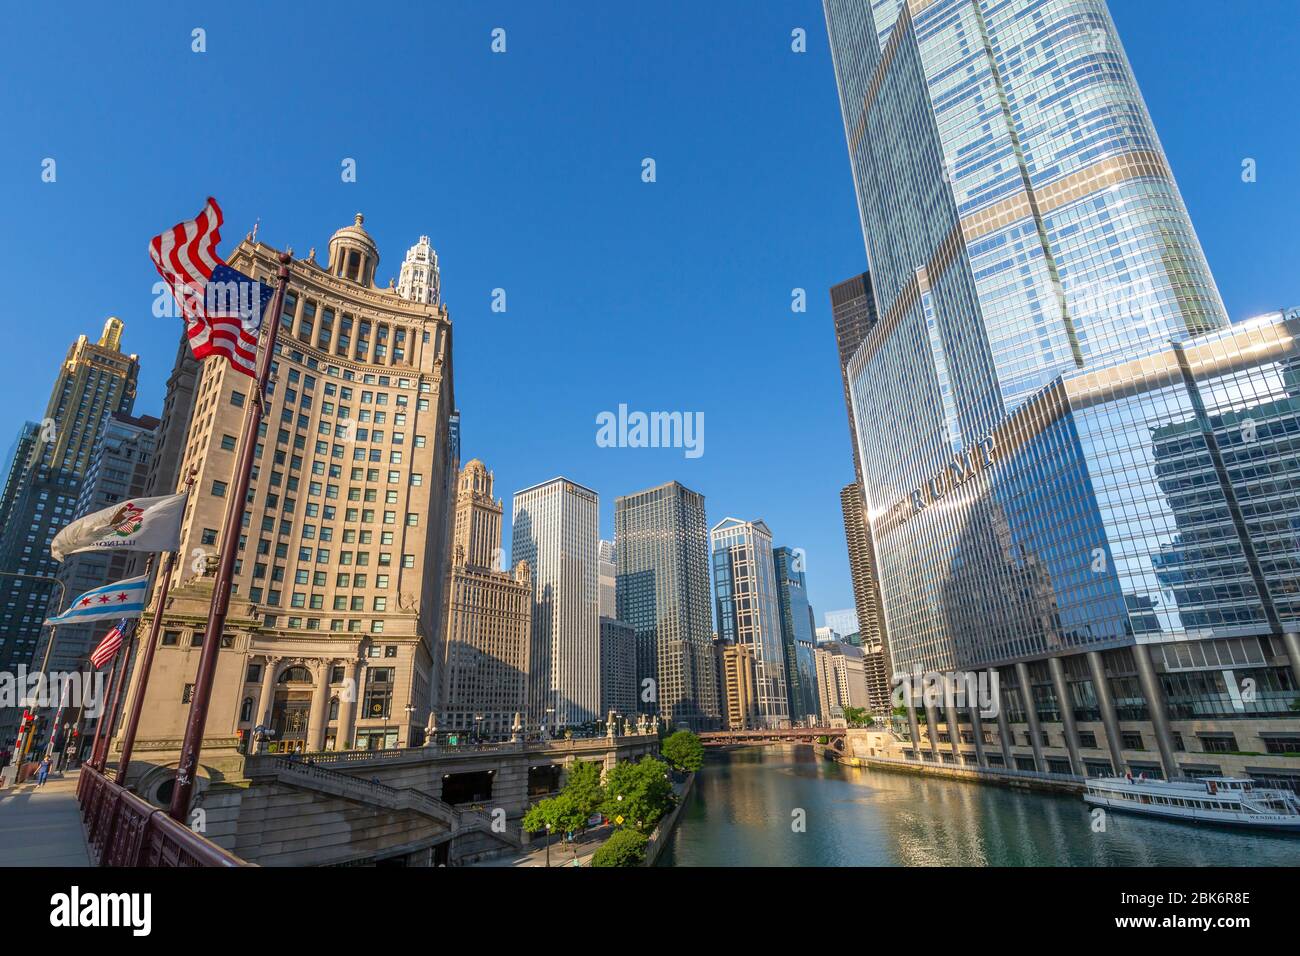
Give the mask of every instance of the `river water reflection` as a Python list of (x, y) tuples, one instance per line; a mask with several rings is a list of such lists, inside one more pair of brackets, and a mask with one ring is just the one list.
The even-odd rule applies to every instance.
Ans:
[[(817, 757), (810, 747), (764, 748), (711, 752), (659, 864), (685, 866), (1162, 866), (1300, 865), (1300, 837), (1199, 827), (1118, 813), (1108, 813), (1105, 832), (1093, 832), (1088, 808), (1079, 797), (1013, 791), (998, 787), (905, 773), (845, 767)], [(794, 832), (798, 811), (803, 811), (806, 832)]]

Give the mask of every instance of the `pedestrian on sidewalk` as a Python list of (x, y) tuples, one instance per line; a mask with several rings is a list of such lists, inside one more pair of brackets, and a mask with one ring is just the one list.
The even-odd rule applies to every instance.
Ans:
[(50, 758), (47, 754), (39, 764), (37, 783), (38, 788), (45, 784), (50, 770), (51, 762)]

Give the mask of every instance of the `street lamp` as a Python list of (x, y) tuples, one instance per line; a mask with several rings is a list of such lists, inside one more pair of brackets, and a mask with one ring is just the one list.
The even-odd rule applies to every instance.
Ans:
[(414, 705), (408, 704), (405, 708), (408, 715), (407, 719), (408, 741), (408, 747), (410, 744), (410, 734), (411, 722), (413, 718), (413, 714), (417, 709)]

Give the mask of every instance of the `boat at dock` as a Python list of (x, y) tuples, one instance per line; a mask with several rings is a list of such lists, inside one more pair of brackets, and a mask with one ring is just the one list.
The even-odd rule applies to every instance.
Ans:
[(1290, 790), (1257, 787), (1249, 778), (1203, 777), (1185, 781), (1170, 781), (1125, 777), (1103, 777), (1088, 779), (1083, 798), (1089, 804), (1115, 810), (1201, 823), (1300, 832), (1300, 798)]

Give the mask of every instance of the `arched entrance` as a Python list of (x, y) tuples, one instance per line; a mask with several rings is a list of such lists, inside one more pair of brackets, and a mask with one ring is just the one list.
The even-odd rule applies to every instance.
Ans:
[(276, 753), (304, 752), (307, 746), (307, 737), (314, 680), (308, 668), (302, 665), (292, 665), (284, 670), (277, 680), (271, 709), (271, 725), (274, 734), (269, 749)]

